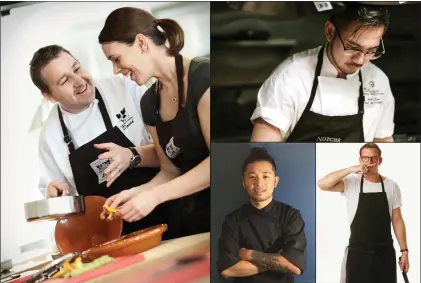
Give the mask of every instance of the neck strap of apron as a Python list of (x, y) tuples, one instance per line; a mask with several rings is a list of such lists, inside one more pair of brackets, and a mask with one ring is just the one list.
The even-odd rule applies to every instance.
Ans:
[[(320, 75), (323, 63), (323, 58), (325, 46), (323, 46), (319, 52), (318, 55), (318, 59), (315, 72), (312, 88), (310, 98), (306, 106), (304, 111), (310, 111), (310, 109), (313, 104), (317, 89), (318, 85), (318, 78)], [(358, 113), (360, 114), (364, 114), (364, 103), (363, 84), (361, 72), (361, 68), (359, 71), (359, 76), (360, 86), (359, 90), (358, 107)]]
[[(175, 64), (177, 80), (178, 96), (178, 107), (180, 108), (184, 99), (184, 89), (183, 76), (184, 72), (183, 63), (183, 58), (181, 54), (177, 54), (173, 57), (175, 57)], [(160, 104), (160, 85), (158, 80), (157, 83), (157, 100), (156, 113), (159, 114)]]
[[(360, 187), (360, 193), (363, 193), (363, 183), (364, 177), (362, 174), (361, 178)], [(379, 174), (380, 179), (382, 188), (382, 192), (384, 193), (385, 191), (383, 180), (381, 175)]]
[[(98, 101), (98, 105), (105, 125), (107, 130), (108, 131), (112, 129), (112, 124), (110, 118), (106, 109), (105, 104), (97, 88), (95, 88), (95, 97)], [(75, 148), (73, 142), (65, 125), (60, 107), (58, 107), (58, 111), (59, 119), (61, 126), (63, 134), (63, 138), (64, 142), (68, 145), (69, 152), (71, 153), (75, 151)]]

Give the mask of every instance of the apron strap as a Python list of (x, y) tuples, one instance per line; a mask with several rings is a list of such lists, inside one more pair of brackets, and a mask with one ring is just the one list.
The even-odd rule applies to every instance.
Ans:
[(104, 123), (108, 132), (110, 130), (113, 128), (110, 117), (108, 113), (104, 102), (102, 97), (97, 88), (95, 88), (95, 97), (98, 101), (98, 103), (99, 109), (103, 119)]
[(183, 63), (183, 59), (182, 55), (178, 54), (176, 54), (175, 57), (175, 62), (177, 79), (178, 89), (178, 98), (179, 104), (178, 102), (179, 108), (181, 108), (183, 100), (184, 100), (184, 89), (183, 76), (184, 72)]
[[(183, 76), (184, 72), (183, 63), (183, 58), (181, 54), (177, 54), (173, 57), (175, 57), (175, 63), (177, 80), (178, 92), (178, 107), (181, 108), (183, 99), (184, 89)], [(159, 115), (160, 103), (160, 86), (159, 81), (157, 81), (156, 86), (157, 99), (156, 102), (157, 102), (156, 107), (156, 114)]]
[[(382, 192), (385, 193), (385, 190), (383, 180), (381, 175), (379, 174), (380, 179), (382, 188)], [(363, 193), (363, 181), (364, 177), (362, 175), (360, 185), (360, 193)]]
[(325, 46), (323, 46), (320, 51), (319, 51), (317, 64), (314, 77), (310, 98), (305, 108), (304, 112), (309, 111), (314, 101), (315, 96), (318, 85), (318, 76), (320, 75), (323, 61), (323, 57), (324, 51)]
[(75, 150), (75, 148), (72, 140), (65, 125), (60, 107), (58, 105), (58, 111), (59, 119), (61, 126), (63, 134), (63, 139), (64, 141), (67, 145), (70, 153), (73, 153)]
[(381, 180), (382, 192), (385, 193), (385, 189), (382, 176), (379, 174), (380, 180)]
[(359, 76), (360, 86), (359, 90), (358, 107), (358, 113), (360, 114), (364, 114), (364, 105), (365, 99), (363, 89), (363, 82), (362, 78), (361, 69), (359, 71)]
[[(97, 88), (95, 88), (95, 97), (98, 101), (98, 105), (107, 131), (111, 130), (113, 127), (108, 113), (106, 109), (104, 101)], [(68, 145), (69, 152), (72, 153), (75, 151), (75, 147), (73, 142), (65, 125), (60, 107), (58, 107), (58, 113), (59, 119), (63, 134), (63, 138), (64, 142)]]

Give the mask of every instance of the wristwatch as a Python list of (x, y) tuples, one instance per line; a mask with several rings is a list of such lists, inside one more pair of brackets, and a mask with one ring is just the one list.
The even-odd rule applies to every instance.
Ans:
[(141, 162), (141, 158), (139, 154), (136, 149), (137, 148), (132, 147), (128, 148), (131, 150), (133, 154), (130, 161), (130, 167), (128, 168), (132, 169), (138, 167)]

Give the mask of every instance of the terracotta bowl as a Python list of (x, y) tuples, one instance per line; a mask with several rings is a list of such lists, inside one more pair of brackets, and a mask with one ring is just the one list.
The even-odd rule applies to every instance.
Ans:
[(151, 227), (144, 229), (138, 231), (124, 236), (106, 243), (101, 244), (86, 251), (82, 253), (82, 256), (85, 261), (92, 261), (104, 255), (108, 255), (112, 257), (118, 257), (132, 255), (140, 253), (153, 248), (159, 245), (162, 239), (162, 235), (168, 228), (167, 224), (162, 224)]
[(82, 252), (105, 242), (119, 238), (122, 233), (123, 220), (117, 216), (111, 221), (107, 221), (100, 219), (100, 215), (103, 210), (103, 206), (106, 200), (105, 198), (97, 196), (84, 196), (85, 208), (85, 214), (78, 216), (72, 216), (58, 221), (55, 227), (55, 240), (58, 248), (62, 255), (77, 252)]

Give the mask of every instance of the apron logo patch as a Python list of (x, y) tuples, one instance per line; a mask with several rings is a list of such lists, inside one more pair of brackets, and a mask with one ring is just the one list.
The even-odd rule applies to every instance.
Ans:
[(102, 160), (98, 159), (91, 163), (90, 164), (91, 167), (98, 177), (98, 184), (100, 184), (106, 181), (106, 177), (104, 173), (104, 170), (109, 166), (111, 162), (109, 159), (105, 160)]
[(340, 143), (342, 139), (341, 138), (329, 137), (319, 137), (321, 136), (317, 137), (317, 142), (333, 142)]
[(169, 158), (173, 158), (177, 157), (180, 153), (180, 148), (177, 147), (174, 143), (174, 137), (171, 137), (171, 138), (167, 145), (166, 146), (166, 153)]
[(125, 108), (123, 108), (117, 115), (116, 113), (116, 117), (119, 119), (120, 125), (119, 127), (123, 130), (125, 130), (134, 123), (133, 117), (131, 116), (127, 113)]
[(369, 84), (370, 88), (374, 88), (375, 84), (374, 85), (374, 81), (370, 81)]

